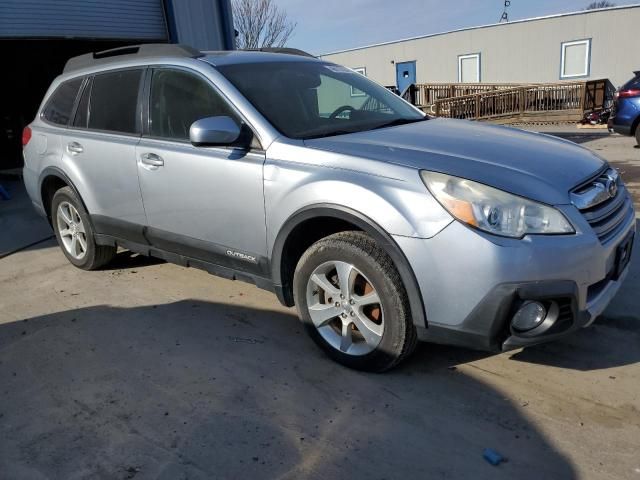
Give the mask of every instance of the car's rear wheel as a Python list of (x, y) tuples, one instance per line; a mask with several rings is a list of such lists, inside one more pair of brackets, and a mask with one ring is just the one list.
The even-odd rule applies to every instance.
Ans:
[(86, 270), (94, 270), (104, 265), (114, 258), (117, 247), (96, 245), (91, 224), (87, 213), (82, 204), (70, 187), (64, 187), (55, 192), (51, 204), (51, 218), (57, 240), (64, 254), (71, 263), (77, 267)]
[(636, 128), (635, 132), (635, 136), (638, 146), (640, 146), (640, 123)]
[(311, 246), (302, 256), (294, 274), (294, 295), (299, 314), (313, 340), (335, 360), (349, 367), (371, 371), (383, 371), (392, 367), (413, 351), (416, 344), (416, 332), (411, 317), (407, 295), (399, 275), (391, 259), (376, 243), (371, 237), (361, 232), (342, 232), (322, 239)]

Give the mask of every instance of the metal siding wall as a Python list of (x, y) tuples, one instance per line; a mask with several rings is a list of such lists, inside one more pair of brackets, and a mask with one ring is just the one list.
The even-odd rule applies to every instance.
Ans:
[(0, 37), (9, 37), (13, 38), (32, 37), (119, 39), (162, 40), (167, 38), (166, 24), (161, 0), (0, 0)]
[(187, 44), (201, 50), (222, 50), (234, 48), (229, 38), (230, 32), (234, 32), (230, 12), (229, 0), (168, 0), (171, 5), (171, 10), (177, 36), (176, 42)]
[(632, 71), (640, 68), (640, 62), (631, 47), (637, 43), (637, 33), (640, 22), (640, 7), (631, 7), (572, 15), (467, 30), (322, 56), (324, 59), (350, 67), (366, 67), (368, 77), (385, 85), (395, 85), (395, 62), (416, 60), (417, 82), (457, 82), (457, 56), (472, 53), (481, 53), (481, 80), (488, 83), (501, 82), (559, 82), (561, 42), (591, 38), (591, 58), (589, 79), (608, 78), (617, 87), (633, 76)]

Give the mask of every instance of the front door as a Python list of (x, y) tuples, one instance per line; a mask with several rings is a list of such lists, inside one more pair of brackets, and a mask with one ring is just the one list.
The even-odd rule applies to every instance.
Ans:
[(403, 93), (408, 86), (416, 83), (416, 61), (410, 61), (408, 62), (404, 62), (396, 63), (396, 72), (397, 86), (400, 93)]
[(240, 122), (239, 117), (207, 79), (194, 72), (172, 68), (153, 69), (149, 100), (149, 129), (136, 148), (140, 184), (148, 223), (147, 238), (158, 248), (223, 266), (254, 273), (261, 273), (266, 255), (266, 235), (263, 188), (263, 166), (266, 157), (263, 151), (228, 147), (196, 147), (189, 142), (189, 128), (195, 120), (212, 116), (229, 116)]

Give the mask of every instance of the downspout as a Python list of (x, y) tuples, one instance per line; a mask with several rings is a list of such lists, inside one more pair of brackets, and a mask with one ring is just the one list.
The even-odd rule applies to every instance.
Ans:
[(220, 9), (224, 47), (227, 50), (235, 50), (235, 32), (231, 4), (231, 0), (218, 0)]
[(179, 43), (177, 28), (173, 6), (173, 0), (162, 0), (163, 7), (166, 21), (169, 39), (169, 43)]

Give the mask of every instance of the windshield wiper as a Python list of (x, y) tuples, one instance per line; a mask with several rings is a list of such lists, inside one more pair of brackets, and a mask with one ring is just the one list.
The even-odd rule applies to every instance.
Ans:
[(302, 135), (301, 138), (306, 140), (347, 134), (364, 132), (384, 128), (428, 120), (430, 117), (426, 116), (422, 118), (413, 119), (401, 118), (372, 127), (367, 126), (363, 128), (359, 128), (351, 130), (335, 130), (309, 135)]
[(302, 137), (304, 140), (321, 138), (325, 137), (341, 135), (349, 134), (354, 133), (354, 131), (342, 130), (335, 130), (333, 131), (325, 132), (317, 134), (304, 136)]
[(419, 122), (428, 120), (430, 117), (426, 116), (418, 119), (408, 119), (404, 118), (396, 119), (392, 121), (382, 124), (372, 128), (372, 130), (390, 127), (402, 125), (406, 124)]

